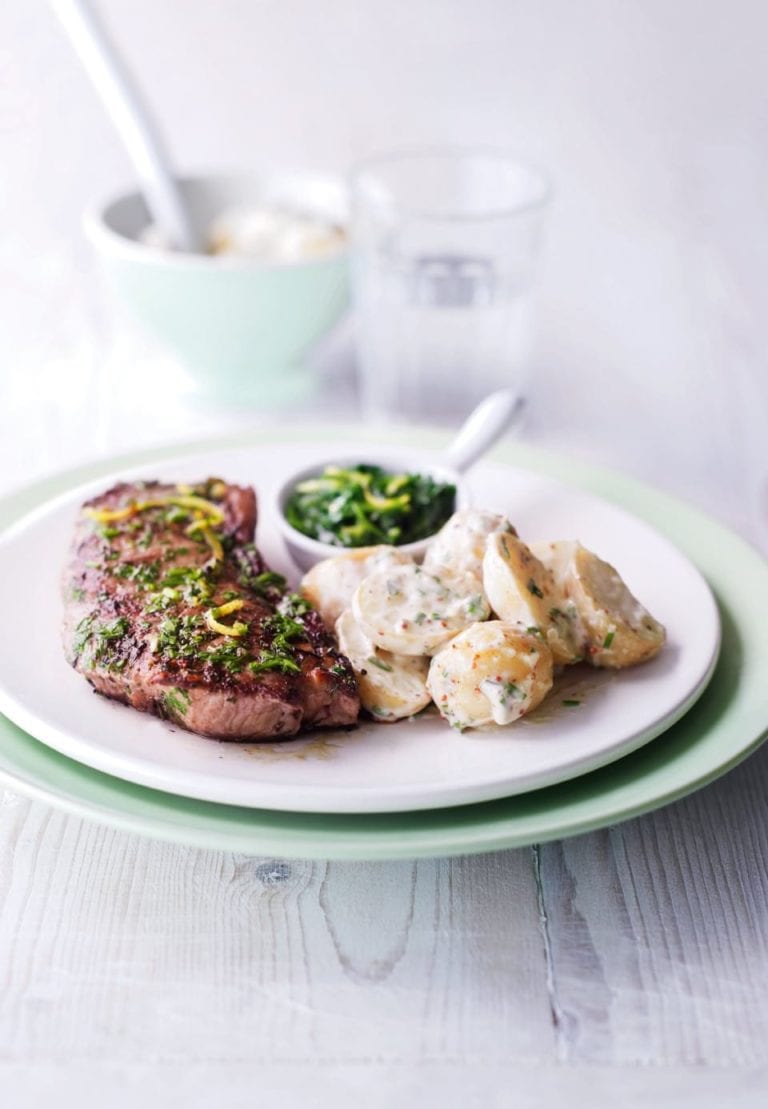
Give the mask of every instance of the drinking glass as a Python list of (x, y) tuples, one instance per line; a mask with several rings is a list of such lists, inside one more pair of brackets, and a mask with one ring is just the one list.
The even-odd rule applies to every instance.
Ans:
[(531, 294), (543, 220), (551, 191), (544, 173), (505, 154), (476, 150), (447, 149), (403, 152), (376, 157), (358, 166), (351, 174), (352, 222), (352, 265), (361, 402), (366, 419), (380, 421), (404, 419), (449, 422), (465, 413), (489, 392), (508, 386), (522, 391), (531, 342)]

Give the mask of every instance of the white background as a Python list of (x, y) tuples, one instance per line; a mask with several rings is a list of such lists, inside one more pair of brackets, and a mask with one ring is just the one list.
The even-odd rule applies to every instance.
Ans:
[[(764, 1104), (768, 1008), (765, 988), (768, 749), (723, 780), (656, 814), (564, 843), (476, 858), (358, 866), (262, 860), (140, 841), (0, 791), (0, 1086), (13, 1109), (44, 1106), (392, 1105), (456, 1107), (575, 1105), (722, 1106)], [(768, 313), (768, 2), (750, 0), (102, 0), (102, 9), (164, 125), (181, 168), (190, 170), (285, 165), (343, 172), (352, 161), (383, 148), (422, 143), (472, 143), (508, 147), (549, 167), (557, 185), (539, 286), (540, 329), (524, 437), (632, 472), (702, 505), (758, 544), (768, 546)], [(0, 23), (0, 488), (114, 450), (223, 430), (225, 416), (170, 401), (177, 368), (104, 295), (79, 230), (84, 205), (131, 180), (130, 167), (70, 49), (43, 0), (3, 0)], [(321, 416), (351, 414), (349, 335), (344, 331), (321, 362), (331, 382)], [(237, 415), (239, 425), (270, 418), (256, 411)]]

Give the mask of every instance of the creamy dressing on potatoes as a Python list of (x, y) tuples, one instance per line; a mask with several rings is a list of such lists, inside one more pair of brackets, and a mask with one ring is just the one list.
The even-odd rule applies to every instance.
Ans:
[(379, 720), (394, 720), (414, 715), (429, 704), (431, 698), (426, 685), (427, 659), (419, 657), (403, 657), (379, 649), (365, 634), (355, 620), (351, 611), (347, 610), (336, 620), (336, 631), (340, 649), (349, 659), (357, 677), (362, 706)]
[(568, 664), (580, 660), (582, 653), (575, 627), (570, 618), (565, 596), (557, 589), (551, 572), (517, 536), (494, 533), (488, 536), (483, 563), (483, 580), (485, 591), (494, 612), (502, 619), (539, 632), (548, 643), (558, 664)]
[(552, 687), (553, 663), (551, 650), (540, 636), (529, 633), (518, 625), (501, 621), (487, 621), (473, 625), (452, 639), (432, 659), (426, 684), (441, 714), (453, 726), (461, 730), (493, 723), (510, 724), (536, 707)]
[(482, 578), (482, 565), (488, 537), (498, 532), (516, 535), (514, 529), (507, 518), (503, 515), (485, 510), (471, 508), (458, 511), (447, 521), (430, 545), (424, 559), (424, 569), (438, 574), (446, 572), (459, 573), (471, 573)]
[(367, 577), (360, 585), (353, 596), (352, 607), (356, 620), (375, 644), (383, 649), (406, 655), (429, 655), (462, 629), (477, 621), (486, 619), (490, 611), (479, 581), (473, 574), (436, 576), (413, 564), (380, 569)]
[(527, 689), (522, 689), (520, 683), (515, 684), (496, 678), (488, 678), (480, 682), (480, 691), (488, 699), (493, 720), (497, 725), (508, 725), (520, 717), (520, 707), (528, 698), (529, 694)]
[(506, 727), (535, 709), (552, 688), (553, 669), (586, 660), (593, 666), (620, 669), (654, 657), (664, 642), (665, 631), (628, 589), (614, 568), (574, 541), (523, 543), (508, 520), (499, 514), (475, 509), (455, 513), (434, 539), (421, 566), (391, 546), (350, 551), (315, 566), (303, 580), (302, 591), (335, 626), (340, 648), (348, 656), (358, 677), (362, 704), (376, 719), (393, 720), (413, 715), (433, 700), (445, 720), (460, 730), (494, 724)]
[(574, 540), (534, 544), (534, 548), (548, 567), (558, 588), (578, 612), (578, 623), (587, 659), (595, 666), (621, 669), (648, 660), (658, 653), (665, 640), (665, 629), (632, 594), (614, 567)]
[(318, 609), (327, 627), (332, 630), (341, 614), (350, 607), (353, 595), (362, 581), (377, 569), (384, 569), (402, 564), (414, 564), (412, 558), (395, 547), (378, 545), (351, 550), (321, 561), (309, 570), (302, 580), (300, 590), (303, 596)]

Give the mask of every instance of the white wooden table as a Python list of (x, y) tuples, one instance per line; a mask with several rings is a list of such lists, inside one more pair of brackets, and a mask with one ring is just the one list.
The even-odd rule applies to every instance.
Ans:
[[(768, 1104), (768, 745), (724, 779), (659, 813), (567, 842), (467, 859), (364, 865), (288, 862), (167, 846), (83, 823), (10, 793), (0, 794), (0, 1105), (6, 1108), (334, 1106), (403, 1107), (655, 1106), (715, 1109)], [(531, 382), (527, 439), (626, 470), (696, 502), (768, 550), (768, 383), (765, 318), (766, 263), (765, 4), (760, 0), (646, 0), (642, 3), (445, 4), (443, 0), (394, 0), (390, 3), (186, 4), (183, 48), (168, 54), (180, 17), (174, 0), (106, 0), (105, 5), (189, 165), (227, 164), (232, 150), (263, 141), (268, 160), (340, 168), (369, 149), (403, 143), (472, 141), (519, 147), (551, 166), (559, 186), (542, 280), (542, 336)], [(76, 230), (85, 195), (112, 187), (127, 172), (99, 110), (42, 7), (14, 0), (1, 9), (3, 102), (0, 124), (5, 222), (0, 257), (0, 490), (91, 457), (269, 419), (267, 414), (228, 415), (175, 403), (146, 404), (146, 382), (174, 397), (173, 371), (164, 356), (136, 336), (103, 298)], [(337, 385), (312, 412), (317, 418), (354, 412), (343, 334), (322, 360)], [(228, 80), (197, 81), (201, 64)]]

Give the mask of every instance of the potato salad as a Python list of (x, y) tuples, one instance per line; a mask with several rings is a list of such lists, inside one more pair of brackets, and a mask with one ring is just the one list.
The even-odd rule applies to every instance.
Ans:
[(649, 660), (664, 646), (665, 630), (632, 594), (615, 569), (575, 541), (540, 541), (524, 544), (507, 517), (484, 510), (469, 509), (454, 513), (433, 540), (421, 565), (395, 548), (383, 545), (345, 552), (315, 565), (302, 581), (301, 592), (318, 609), (327, 627), (334, 630), (341, 650), (350, 660), (357, 676), (362, 706), (376, 721), (389, 722), (412, 716), (433, 703), (446, 722), (458, 729), (511, 725), (537, 707), (551, 690), (557, 670), (577, 663), (619, 669)]

